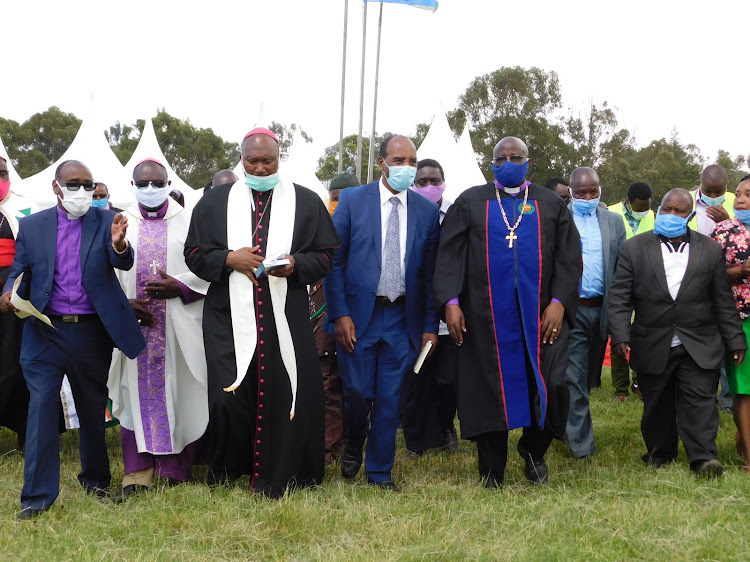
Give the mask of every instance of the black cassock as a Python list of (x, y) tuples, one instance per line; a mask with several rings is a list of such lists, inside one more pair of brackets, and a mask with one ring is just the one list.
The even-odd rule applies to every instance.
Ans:
[[(530, 184), (527, 205), (523, 205), (523, 192), (513, 197), (500, 190), (500, 199), (511, 227), (523, 212), (512, 248), (509, 247), (509, 232), (501, 213), (493, 183), (468, 189), (460, 195), (445, 217), (437, 259), (434, 284), (435, 301), (441, 308), (457, 294), (465, 316), (467, 332), (459, 352), (458, 407), (462, 437), (469, 439), (488, 432), (501, 431), (536, 424), (561, 438), (565, 428), (569, 400), (565, 376), (568, 360), (567, 350), (569, 330), (574, 323), (579, 296), (578, 286), (582, 271), (582, 256), (579, 236), (571, 214), (560, 197), (543, 187)], [(552, 345), (543, 343), (540, 332), (541, 316), (553, 297), (565, 305), (565, 315), (559, 339)]]
[[(20, 351), (23, 322), (13, 313), (0, 314), (0, 426), (5, 426), (18, 433), (20, 442), (25, 441), (26, 428), (29, 400), (29, 394), (20, 364)], [(10, 226), (4, 216), (0, 212), (0, 239), (14, 240)], [(0, 266), (0, 291), (5, 292), (5, 284), (10, 273), (11, 266)]]
[[(291, 385), (280, 353), (267, 276), (262, 277), (258, 288), (253, 287), (258, 335), (257, 348), (245, 378), (235, 393), (223, 391), (236, 380), (236, 368), (228, 281), (230, 272), (225, 266), (227, 247), (227, 203), (231, 185), (216, 187), (204, 195), (194, 210), (185, 248), (186, 263), (195, 274), (211, 283), (204, 305), (203, 327), (208, 371), (209, 427), (211, 454), (209, 481), (233, 480), (244, 474), (250, 475), (252, 488), (277, 498), (289, 487), (314, 485), (322, 482), (324, 470), (324, 404), (322, 376), (310, 322), (307, 284), (315, 283), (330, 272), (333, 253), (340, 242), (327, 210), (318, 196), (309, 189), (295, 185), (296, 207), (291, 253), (295, 260), (295, 270), (288, 280), (286, 314), (295, 349), (298, 374), (296, 409), (294, 419), (290, 421)], [(253, 230), (261, 220), (256, 238), (265, 257), (270, 213), (285, 211), (273, 206), (272, 191), (262, 192), (253, 191), (254, 210), (248, 209), (248, 229)]]

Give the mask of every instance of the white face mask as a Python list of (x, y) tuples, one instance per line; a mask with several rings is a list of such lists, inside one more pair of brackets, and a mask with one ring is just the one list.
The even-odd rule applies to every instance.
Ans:
[(146, 188), (135, 188), (135, 196), (139, 203), (144, 207), (152, 209), (160, 207), (166, 200), (169, 195), (170, 190), (168, 185), (162, 188), (157, 188), (152, 185), (148, 185)]
[(60, 186), (60, 183), (55, 180), (61, 191), (62, 197), (58, 195), (59, 200), (61, 201), (64, 208), (69, 214), (77, 218), (85, 215), (91, 206), (93, 198), (93, 191), (86, 191), (82, 186), (76, 191), (71, 191), (64, 187)]

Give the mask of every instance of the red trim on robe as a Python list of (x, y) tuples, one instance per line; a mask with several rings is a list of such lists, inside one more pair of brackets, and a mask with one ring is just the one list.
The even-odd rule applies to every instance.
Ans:
[(14, 239), (0, 239), (0, 267), (4, 267), (11, 266), (16, 252), (15, 241)]

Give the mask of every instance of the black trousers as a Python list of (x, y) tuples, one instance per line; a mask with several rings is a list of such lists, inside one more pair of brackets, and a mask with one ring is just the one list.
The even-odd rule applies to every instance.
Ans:
[(675, 460), (678, 450), (678, 436), (682, 440), (692, 468), (706, 460), (715, 459), (717, 455), (716, 437), (719, 425), (719, 415), (716, 399), (719, 376), (719, 370), (707, 370), (699, 367), (681, 344), (671, 349), (665, 372), (657, 374), (638, 373), (639, 384), (642, 390), (644, 406), (641, 428), (649, 457), (667, 460)]
[[(473, 440), (477, 443), (479, 475), (484, 478), (491, 475), (503, 479), (507, 460), (508, 438), (509, 431), (498, 431), (478, 435)], [(529, 453), (535, 461), (542, 460), (553, 438), (552, 432), (540, 429), (534, 425), (523, 428), (523, 433), (516, 450), (525, 458)]]
[(426, 360), (418, 375), (410, 370), (405, 381), (405, 388), (401, 408), (401, 419), (407, 450), (418, 452), (442, 446), (442, 431), (448, 429), (454, 429), (454, 421), (457, 409), (457, 390), (458, 348), (449, 335), (441, 335), (439, 339), (439, 344), (432, 356)]

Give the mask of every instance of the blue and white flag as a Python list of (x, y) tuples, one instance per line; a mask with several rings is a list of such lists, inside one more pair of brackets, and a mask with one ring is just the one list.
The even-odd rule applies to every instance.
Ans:
[(438, 7), (438, 0), (364, 0), (364, 2), (368, 2), (390, 3), (406, 5), (428, 10), (434, 12)]

